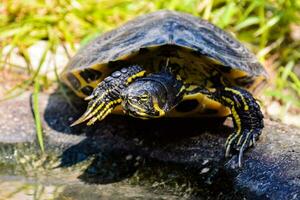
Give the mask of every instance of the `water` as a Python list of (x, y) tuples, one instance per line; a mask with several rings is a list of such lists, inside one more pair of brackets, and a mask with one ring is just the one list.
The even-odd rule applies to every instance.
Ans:
[[(24, 144), (20, 145), (1, 145), (0, 166), (0, 199), (20, 199), (25, 200), (38, 199), (90, 199), (88, 200), (99, 199), (182, 199), (182, 197), (173, 194), (168, 190), (151, 183), (137, 184), (140, 175), (137, 171), (129, 178), (113, 182), (110, 178), (110, 183), (100, 184), (87, 183), (87, 179), (94, 179), (98, 177), (81, 178), (82, 174), (87, 171), (87, 167), (91, 164), (93, 159), (89, 159), (79, 164), (69, 167), (58, 167), (60, 164), (59, 152), (53, 149), (48, 153), (37, 153), (38, 149), (31, 144)], [(111, 172), (105, 170), (104, 174), (110, 174)], [(88, 169), (93, 172), (92, 168)]]
[(76, 199), (80, 200), (85, 199), (93, 200), (106, 199), (172, 199), (178, 199), (180, 198), (170, 194), (163, 194), (155, 193), (148, 189), (144, 187), (134, 186), (122, 183), (117, 184), (97, 185), (86, 185), (82, 183), (74, 182), (65, 183), (52, 182), (51, 179), (46, 179), (43, 181), (38, 180), (38, 178), (32, 178), (17, 176), (0, 176), (1, 181), (0, 185), (0, 189), (1, 199), (20, 199), (24, 200), (39, 199)]

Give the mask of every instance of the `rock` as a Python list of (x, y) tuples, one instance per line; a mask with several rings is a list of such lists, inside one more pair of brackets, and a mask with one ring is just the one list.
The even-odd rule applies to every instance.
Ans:
[(0, 117), (1, 143), (22, 143), (35, 140), (35, 131), (34, 120), (32, 115), (30, 96), (28, 93), (21, 96), (16, 100), (9, 101), (1, 103), (0, 106), (1, 108)]
[[(245, 153), (242, 169), (236, 168), (236, 156), (228, 160), (224, 159), (224, 143), (228, 135), (232, 130), (230, 126), (222, 125), (221, 120), (205, 119), (159, 119), (146, 121), (123, 116), (111, 116), (89, 128), (84, 125), (73, 127), (68, 126), (81, 115), (84, 109), (82, 101), (72, 97), (73, 106), (62, 96), (58, 94), (39, 94), (39, 104), (47, 152), (61, 155), (59, 162), (51, 162), (61, 170), (73, 169), (62, 175), (67, 176), (72, 173), (78, 175), (81, 183), (94, 183), (99, 185), (120, 183), (144, 186), (155, 190), (157, 194), (173, 193), (172, 199), (182, 197), (192, 199), (300, 199), (300, 130), (296, 128), (285, 125), (266, 119), (263, 133), (256, 146)], [(23, 152), (28, 151), (28, 155), (32, 155), (32, 150), (25, 150), (19, 144), (36, 144), (35, 129), (30, 100), (30, 94), (26, 93), (19, 97), (5, 102), (0, 105), (0, 146), (2, 150), (0, 156), (2, 163), (8, 162), (7, 157), (13, 157), (15, 151), (6, 149), (14, 149), (21, 148)], [(37, 150), (36, 145), (27, 145), (27, 149)], [(44, 159), (49, 163), (52, 158), (48, 157)], [(42, 159), (36, 158), (35, 166), (37, 161)], [(54, 169), (49, 169), (50, 174)]]

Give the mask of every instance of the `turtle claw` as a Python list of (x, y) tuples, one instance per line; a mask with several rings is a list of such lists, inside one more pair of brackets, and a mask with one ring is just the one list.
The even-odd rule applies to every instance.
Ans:
[(80, 118), (73, 122), (70, 126), (72, 127), (81, 123), (82, 123), (87, 120), (88, 113), (87, 112), (83, 114)]
[(226, 145), (225, 143), (225, 157), (228, 158), (230, 157), (231, 147), (231, 145), (230, 144)]
[(231, 151), (238, 152), (238, 158), (237, 162), (239, 167), (242, 167), (242, 163), (244, 152), (250, 147), (255, 145), (255, 141), (257, 140), (259, 135), (260, 135), (261, 131), (260, 129), (255, 129), (253, 130), (244, 130), (242, 134), (241, 135), (237, 135), (237, 134), (230, 135), (225, 145), (226, 148), (225, 157), (230, 157), (230, 153), (233, 152)]
[(244, 145), (249, 142), (245, 141), (242, 141), (243, 145), (238, 145), (238, 137), (235, 137), (238, 135), (233, 135), (234, 139), (230, 140), (230, 137), (227, 141), (225, 145), (226, 149), (225, 156), (227, 158), (231, 157), (231, 152), (238, 152), (238, 157), (237, 159), (238, 167), (242, 167), (242, 160), (244, 151), (250, 146), (248, 145)]
[(85, 101), (89, 101), (93, 99), (95, 96), (93, 94), (84, 98)]
[(253, 147), (256, 146), (256, 138), (254, 136), (252, 139), (252, 145)]
[(94, 110), (88, 109), (84, 114), (70, 125), (71, 127), (82, 123), (90, 119), (93, 115), (92, 111)]

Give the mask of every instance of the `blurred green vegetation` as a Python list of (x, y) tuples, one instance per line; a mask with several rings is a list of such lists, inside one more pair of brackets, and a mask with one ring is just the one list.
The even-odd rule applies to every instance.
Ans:
[[(253, 0), (249, 1), (229, 0), (123, 0), (5, 0), (0, 2), (0, 72), (9, 71), (17, 71), (22, 74), (9, 89), (5, 90), (5, 97), (10, 97), (21, 93), (26, 90), (31, 89), (37, 81), (43, 91), (57, 84), (58, 79), (50, 80), (47, 75), (41, 73), (46, 56), (49, 52), (56, 54), (59, 46), (63, 46), (68, 56), (78, 48), (79, 44), (83, 44), (92, 38), (121, 24), (139, 15), (162, 9), (184, 11), (203, 18), (232, 33), (241, 41), (247, 45), (251, 50), (255, 52), (260, 60), (266, 67), (270, 73), (272, 84), (265, 90), (264, 94), (271, 99), (279, 101), (281, 105), (286, 105), (300, 108), (300, 82), (299, 78), (300, 64), (300, 0)], [(39, 41), (43, 41), (47, 44), (36, 68), (32, 67), (32, 58), (27, 50)], [(20, 66), (10, 62), (10, 57), (15, 53), (24, 58), (25, 64)], [(63, 67), (61, 63), (56, 63), (55, 69)], [(0, 74), (4, 79), (2, 83), (6, 82), (5, 76)]]

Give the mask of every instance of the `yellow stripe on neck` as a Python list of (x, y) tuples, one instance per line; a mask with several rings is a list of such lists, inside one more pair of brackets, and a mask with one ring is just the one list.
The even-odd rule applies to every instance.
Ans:
[(155, 110), (159, 112), (159, 115), (160, 117), (165, 115), (165, 111), (160, 108), (158, 104), (158, 102), (153, 102), (153, 106)]

